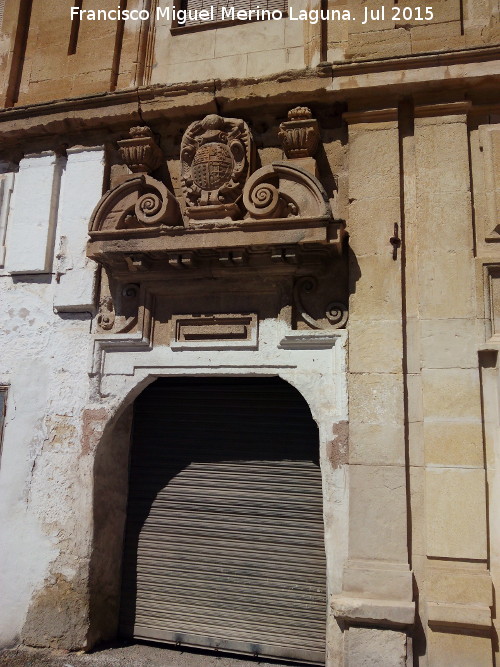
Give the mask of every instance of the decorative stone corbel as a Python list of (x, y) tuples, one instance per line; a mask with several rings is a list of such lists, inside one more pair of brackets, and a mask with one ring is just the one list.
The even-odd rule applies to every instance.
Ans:
[[(98, 330), (115, 334), (129, 333), (136, 325), (138, 320), (138, 315), (140, 295), (140, 286), (134, 283), (130, 283), (114, 290), (115, 293), (114, 297), (110, 294), (106, 294), (102, 296), (99, 302), (99, 309), (97, 319), (97, 324)], [(109, 291), (109, 284), (105, 281), (104, 291)], [(115, 303), (114, 299), (116, 299), (116, 308)]]
[(151, 129), (146, 126), (137, 126), (130, 129), (129, 133), (132, 138), (118, 141), (120, 156), (133, 173), (149, 173), (155, 170), (161, 165), (163, 158), (163, 153), (160, 147), (156, 144)]
[(318, 280), (313, 276), (302, 276), (295, 282), (293, 294), (297, 313), (312, 329), (339, 329), (345, 327), (348, 319), (348, 310), (346, 305), (340, 302), (331, 302), (326, 307), (321, 309), (324, 314), (323, 318), (314, 318), (308, 312), (303, 303), (303, 295), (314, 295), (318, 289)]
[(115, 322), (115, 312), (113, 302), (111, 296), (105, 296), (100, 299), (99, 304), (99, 308), (97, 318), (97, 325), (100, 330), (105, 331), (109, 331), (113, 329)]

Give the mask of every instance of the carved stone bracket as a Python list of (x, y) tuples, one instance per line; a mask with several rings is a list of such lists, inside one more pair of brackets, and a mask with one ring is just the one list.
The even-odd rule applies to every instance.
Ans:
[(115, 333), (128, 333), (137, 325), (138, 317), (140, 290), (139, 285), (130, 283), (124, 286), (121, 291), (121, 308), (124, 313), (122, 317), (122, 321)]
[(313, 317), (308, 313), (306, 308), (303, 303), (303, 296), (313, 295), (317, 292), (318, 286), (318, 280), (313, 276), (303, 276), (297, 280), (294, 286), (294, 297), (295, 305), (300, 316), (308, 325), (314, 329), (330, 329), (328, 328), (338, 329), (342, 328), (346, 325), (348, 318), (348, 310), (345, 304), (338, 302), (331, 302), (326, 306), (323, 319), (327, 319), (326, 323)]
[(131, 283), (120, 288), (119, 292), (116, 296), (117, 308), (115, 306), (115, 302), (113, 298), (110, 294), (104, 296), (100, 299), (97, 320), (97, 326), (100, 331), (116, 334), (128, 333), (137, 325), (140, 295), (140, 290), (139, 285)]
[(100, 299), (99, 304), (97, 319), (97, 324), (98, 328), (104, 331), (110, 331), (113, 329), (115, 321), (115, 314), (113, 302), (111, 296), (105, 296)]

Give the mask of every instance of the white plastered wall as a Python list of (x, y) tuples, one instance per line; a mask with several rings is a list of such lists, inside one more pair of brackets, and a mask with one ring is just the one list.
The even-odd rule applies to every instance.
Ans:
[[(102, 192), (105, 156), (102, 148), (76, 148), (59, 157), (52, 152), (29, 156), (21, 161), (12, 192), (10, 188), (3, 188), (2, 217), (6, 243), (6, 270), (0, 271), (0, 311), (3, 315), (0, 349), (0, 384), (8, 386), (7, 409), (0, 474), (0, 561), (2, 565), (0, 576), (0, 647), (15, 643), (22, 631), (31, 602), (42, 588), (59, 577), (72, 582), (81, 566), (80, 560), (88, 542), (88, 535), (81, 527), (82, 516), (88, 516), (89, 502), (83, 490), (90, 483), (91, 465), (81, 452), (81, 414), (88, 400), (88, 355), (93, 287), (96, 267), (84, 259), (88, 219)], [(61, 302), (61, 290), (70, 283), (70, 265), (79, 271), (70, 299)], [(54, 312), (54, 304), (70, 305), (71, 314)], [(62, 236), (73, 239), (59, 254)]]

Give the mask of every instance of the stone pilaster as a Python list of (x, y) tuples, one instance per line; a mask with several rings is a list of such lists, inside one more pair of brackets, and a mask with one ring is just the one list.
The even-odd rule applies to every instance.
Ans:
[(351, 296), (349, 334), (349, 390), (350, 436), (349, 477), (350, 497), (348, 561), (344, 571), (342, 595), (333, 596), (332, 603), (338, 622), (346, 629), (344, 647), (345, 658), (354, 665), (368, 648), (371, 661), (382, 660), (384, 665), (401, 665), (401, 655), (406, 655), (406, 629), (413, 624), (414, 610), (411, 574), (408, 563), (407, 498), (405, 458), (405, 437), (401, 273), (401, 257), (395, 242), (395, 232), (400, 230), (399, 136), (396, 109), (376, 113), (348, 113), (345, 118), (349, 123), (349, 212)]
[(420, 601), (419, 614), (424, 631), (429, 665), (491, 665), (491, 583), (487, 567), (486, 496), (481, 419), (481, 396), (477, 352), (480, 328), (476, 319), (476, 300), (474, 254), (474, 234), (470, 187), (467, 105), (458, 103), (415, 108), (414, 132), (405, 145), (405, 203), (407, 215), (407, 266), (408, 346), (414, 350), (409, 367), (410, 461), (411, 465), (413, 525), (413, 560)]

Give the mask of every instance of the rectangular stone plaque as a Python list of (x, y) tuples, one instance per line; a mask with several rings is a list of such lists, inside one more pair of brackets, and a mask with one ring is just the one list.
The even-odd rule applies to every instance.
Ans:
[(206, 315), (174, 315), (172, 319), (174, 334), (171, 346), (174, 349), (210, 349), (231, 348), (236, 349), (252, 347), (257, 348), (258, 319), (256, 314), (208, 314)]

